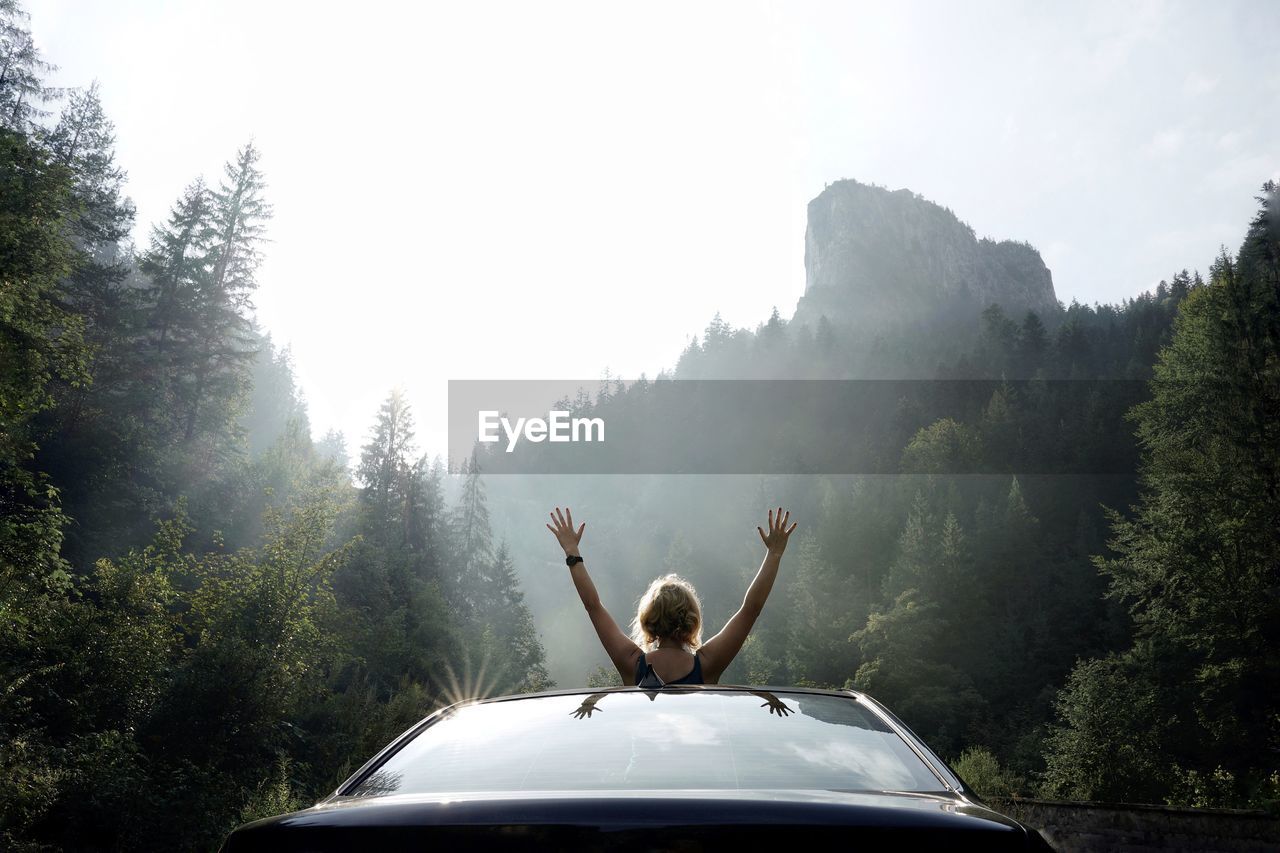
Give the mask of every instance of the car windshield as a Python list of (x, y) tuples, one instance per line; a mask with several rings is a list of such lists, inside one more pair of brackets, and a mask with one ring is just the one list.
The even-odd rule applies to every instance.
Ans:
[(463, 706), (421, 732), (348, 793), (355, 796), (426, 793), (570, 790), (792, 789), (942, 791), (945, 787), (896, 733), (853, 697), (795, 693), (688, 691), (656, 691), (552, 696)]

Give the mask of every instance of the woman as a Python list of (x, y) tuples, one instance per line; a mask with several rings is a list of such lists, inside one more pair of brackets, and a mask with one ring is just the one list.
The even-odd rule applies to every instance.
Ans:
[(575, 531), (570, 510), (557, 508), (548, 527), (564, 550), (573, 581), (601, 642), (625, 684), (648, 687), (689, 683), (715, 684), (741, 648), (764, 605), (773, 586), (786, 544), (797, 523), (787, 526), (789, 512), (769, 510), (767, 531), (756, 527), (767, 552), (740, 608), (722, 630), (705, 643), (701, 643), (701, 606), (693, 586), (673, 573), (656, 579), (640, 599), (631, 638), (624, 634), (604, 607), (582, 560), (579, 545), (585, 529), (585, 521)]

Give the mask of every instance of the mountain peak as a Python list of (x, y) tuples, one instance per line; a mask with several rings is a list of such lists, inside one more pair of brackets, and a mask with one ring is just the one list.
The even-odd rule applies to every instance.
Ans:
[(934, 326), (974, 320), (990, 303), (997, 303), (1014, 319), (1032, 309), (1046, 319), (1060, 311), (1050, 273), (1036, 249), (1026, 242), (978, 239), (971, 227), (957, 218), (953, 212), (907, 189), (892, 190), (842, 179), (829, 185), (809, 203), (806, 233), (806, 289), (796, 308), (795, 320), (814, 325), (822, 315), (835, 324), (868, 331), (915, 326)]

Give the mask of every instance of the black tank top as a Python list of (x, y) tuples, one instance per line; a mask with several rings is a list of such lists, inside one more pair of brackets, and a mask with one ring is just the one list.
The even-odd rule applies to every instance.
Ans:
[(675, 680), (664, 682), (647, 661), (644, 652), (638, 658), (635, 678), (636, 686), (650, 688), (654, 688), (674, 684), (704, 684), (699, 654), (695, 652), (695, 660), (693, 669), (687, 675)]

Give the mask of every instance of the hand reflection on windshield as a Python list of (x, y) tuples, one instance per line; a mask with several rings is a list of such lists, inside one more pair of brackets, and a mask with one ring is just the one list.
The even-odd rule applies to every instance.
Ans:
[(755, 695), (766, 700), (760, 707), (768, 707), (771, 715), (776, 714), (780, 717), (782, 717), (795, 712), (781, 700), (773, 694), (766, 691), (749, 691)]
[(599, 711), (603, 713), (603, 709), (599, 709), (595, 706), (601, 698), (607, 694), (604, 693), (597, 693), (589, 696), (581, 703), (580, 707), (570, 714), (578, 719), (589, 718), (593, 712)]
[[(767, 707), (771, 716), (775, 714), (780, 718), (792, 714), (794, 710), (773, 694), (768, 691), (747, 691), (766, 701), (759, 707)], [(589, 695), (584, 699), (579, 707), (569, 714), (577, 719), (590, 718), (594, 712), (604, 713), (602, 709), (597, 706), (599, 702), (607, 693), (602, 692)], [(658, 691), (647, 691), (649, 700), (653, 701), (656, 697)]]

